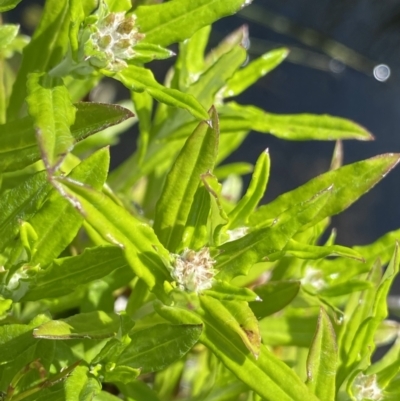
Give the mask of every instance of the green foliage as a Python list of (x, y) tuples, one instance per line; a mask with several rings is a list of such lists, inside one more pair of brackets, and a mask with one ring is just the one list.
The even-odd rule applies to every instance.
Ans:
[[(400, 155), (388, 154), (340, 167), (340, 146), (336, 147), (331, 170), (260, 207), (269, 181), (271, 161), (268, 150), (262, 152), (254, 166), (244, 163), (222, 164), (252, 130), (290, 140), (373, 140), (372, 135), (354, 122), (327, 115), (276, 115), (250, 105), (240, 105), (232, 99), (283, 62), (289, 50), (276, 48), (245, 66), (247, 29), (242, 26), (205, 55), (212, 23), (249, 4), (247, 0), (91, 1), (46, 0), (41, 20), (30, 42), (18, 34), (18, 25), (0, 25), (0, 399), (7, 401), (115, 401), (119, 399), (141, 401), (183, 400), (208, 401), (298, 401), (397, 400), (400, 396), (400, 353), (399, 324), (388, 319), (387, 296), (399, 268), (398, 229), (369, 245), (350, 248), (335, 244), (334, 232), (323, 245), (322, 241), (330, 217), (343, 211), (381, 180), (398, 163)], [(126, 128), (137, 122), (139, 127), (137, 150), (109, 174), (109, 147)], [(106, 77), (130, 91), (124, 106), (82, 101)], [(165, 47), (178, 42), (179, 53), (163, 84), (158, 82), (146, 63), (176, 55)], [(242, 196), (239, 176), (253, 172), (249, 186)], [(382, 359), (371, 359), (376, 348), (389, 343), (390, 347)], [(0, 6), (2, 12), (16, 7), (20, 1), (2, 0)], [(13, 57), (15, 52), (23, 53), (18, 70)]]

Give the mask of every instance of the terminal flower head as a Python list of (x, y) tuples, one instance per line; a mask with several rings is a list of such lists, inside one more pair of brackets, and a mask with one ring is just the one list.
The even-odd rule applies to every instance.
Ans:
[(186, 248), (181, 255), (176, 255), (171, 274), (178, 284), (180, 289), (197, 293), (208, 289), (212, 287), (213, 279), (216, 273), (213, 267), (215, 260), (211, 258), (208, 248), (204, 247), (197, 252)]

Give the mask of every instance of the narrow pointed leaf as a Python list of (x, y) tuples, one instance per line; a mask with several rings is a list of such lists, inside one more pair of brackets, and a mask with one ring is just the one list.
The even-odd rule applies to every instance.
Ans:
[(166, 179), (164, 188), (156, 207), (156, 212), (154, 226), (154, 230), (162, 244), (172, 252), (176, 251), (177, 247), (182, 240), (182, 237), (197, 188), (199, 187), (201, 174), (213, 169), (217, 153), (219, 129), (218, 128), (218, 119), (214, 107), (210, 113), (211, 123), (202, 122), (188, 139), (183, 147)]
[[(75, 237), (83, 221), (82, 217), (67, 200), (54, 190), (53, 193), (38, 212), (30, 221), (39, 238), (35, 245), (36, 250), (31, 260), (32, 265), (40, 263), (43, 266), (49, 263), (60, 254)], [(89, 157), (72, 170), (68, 177), (72, 179), (86, 184), (100, 190), (106, 180), (109, 164), (109, 152), (108, 148), (103, 148)]]
[(18, 72), (9, 103), (7, 113), (8, 121), (16, 119), (20, 112), (27, 93), (26, 86), (26, 79), (29, 73), (48, 71), (58, 63), (66, 53), (69, 43), (70, 16), (68, 12), (69, 1), (65, 0), (47, 0), (45, 5), (40, 23), (36, 30), (30, 43), (24, 48), (22, 61)]
[(87, 248), (81, 255), (57, 259), (49, 266), (45, 269), (40, 271), (35, 278), (29, 289), (21, 301), (33, 301), (45, 298), (56, 298), (74, 292), (78, 286), (87, 284), (92, 281), (97, 280), (109, 274), (118, 269), (127, 268), (127, 263), (122, 250), (118, 247), (114, 246), (101, 246), (94, 248)]
[(328, 186), (333, 184), (332, 195), (322, 210), (316, 216), (313, 220), (313, 225), (326, 217), (336, 215), (347, 208), (382, 179), (388, 173), (397, 165), (400, 155), (396, 154), (386, 154), (348, 165), (321, 175), (311, 180), (298, 188), (278, 197), (267, 205), (261, 207), (253, 213), (250, 219), (251, 224), (256, 225), (275, 217), (281, 213), (293, 204), (307, 199), (317, 192)]
[[(386, 318), (388, 313), (386, 300), (391, 286), (394, 279), (399, 270), (399, 262), (398, 243), (396, 243), (395, 249), (391, 260), (376, 290), (374, 301), (370, 306), (370, 310), (367, 316), (360, 325), (355, 335), (351, 346), (347, 354), (347, 358), (342, 363), (339, 369), (337, 377), (338, 385), (341, 385), (348, 375), (366, 358), (368, 359), (375, 348), (374, 337), (376, 331), (382, 321)], [(367, 368), (365, 366), (360, 368)]]
[(124, 253), (128, 263), (136, 275), (144, 280), (149, 288), (165, 300), (166, 298), (164, 286), (164, 281), (172, 280), (164, 264), (169, 262), (169, 254), (159, 241), (152, 228), (148, 225), (138, 220), (126, 210), (117, 204), (106, 195), (93, 189), (66, 181), (62, 184), (67, 197), (78, 209), (84, 216), (87, 222), (107, 241), (124, 249)]
[[(226, 325), (224, 315), (216, 318), (203, 310), (201, 317), (204, 323), (202, 335), (200, 341), (210, 349), (226, 367), (232, 371), (239, 379), (265, 399), (271, 401), (314, 401), (318, 400), (307, 388), (294, 371), (261, 344), (259, 357), (257, 361), (246, 347), (239, 336), (233, 334), (230, 327)], [(187, 323), (192, 324), (200, 319), (198, 315), (183, 309), (169, 307), (156, 303), (155, 306), (158, 313), (165, 318), (176, 324)], [(225, 317), (229, 320), (233, 318), (229, 312)]]
[(46, 172), (42, 171), (29, 177), (20, 184), (3, 194), (0, 199), (0, 251), (2, 251), (9, 242), (18, 234), (21, 221), (27, 221), (30, 217), (34, 215), (41, 206), (51, 189), (51, 187), (47, 180)]
[(224, 94), (225, 97), (237, 96), (253, 84), (260, 78), (268, 73), (275, 68), (286, 58), (289, 53), (288, 49), (283, 48), (273, 50), (263, 55), (250, 63), (242, 69), (237, 71), (228, 82)]
[[(30, 117), (26, 117), (19, 120), (0, 125), (0, 171), (11, 171), (23, 168), (40, 159), (40, 154), (35, 134), (34, 125), (34, 120)], [(97, 103), (87, 103), (81, 102), (75, 104), (76, 110), (76, 116), (74, 124), (71, 127), (71, 133), (76, 143), (95, 133), (134, 116), (129, 110), (117, 105), (113, 105)]]
[(108, 314), (102, 311), (97, 311), (95, 312), (85, 313), (74, 315), (65, 319), (49, 321), (34, 329), (33, 334), (34, 338), (39, 338), (57, 340), (64, 340), (81, 338), (96, 339), (101, 339), (113, 337), (117, 334), (120, 323), (120, 319), (118, 315), (112, 314)]
[(170, 106), (182, 108), (190, 112), (195, 118), (202, 120), (208, 120), (208, 113), (196, 99), (192, 95), (183, 93), (179, 91), (165, 87), (157, 82), (150, 70), (130, 64), (129, 66), (115, 76), (115, 78), (121, 81), (129, 90), (143, 92), (144, 90), (157, 100)]
[(257, 301), (256, 304), (261, 300), (256, 293), (248, 288), (244, 287), (237, 287), (223, 281), (214, 280), (212, 288), (203, 292), (204, 294), (215, 298), (220, 300), (233, 301), (243, 301), (250, 302)]
[(140, 28), (140, 31), (146, 35), (144, 41), (161, 45), (162, 46), (167, 46), (173, 43), (180, 42), (191, 37), (197, 30), (223, 17), (234, 13), (248, 3), (244, 0), (198, 0), (194, 2), (190, 0), (176, 0), (172, 2), (149, 6), (140, 6), (135, 10)]
[(0, 0), (0, 12), (3, 12), (8, 11), (16, 7), (22, 0)]
[(74, 123), (76, 110), (72, 104), (67, 88), (65, 87), (61, 78), (53, 78), (46, 74), (33, 73), (28, 76), (27, 88), (28, 86), (28, 95), (27, 99), (29, 113), (34, 120), (34, 124), (38, 140), (43, 153), (43, 158), (47, 160), (49, 166), (53, 166), (59, 158), (63, 156), (73, 148), (74, 140), (70, 130), (71, 125)]
[(263, 133), (268, 133), (280, 138), (288, 140), (329, 140), (348, 139), (369, 140), (373, 139), (372, 135), (362, 127), (351, 121), (342, 118), (325, 115), (298, 114), (294, 115), (279, 115), (266, 112), (254, 106), (243, 106), (233, 102), (229, 102), (220, 110), (221, 116), (221, 130), (225, 131), (240, 131), (250, 129)]
[(338, 357), (335, 332), (329, 317), (323, 308), (321, 308), (314, 339), (310, 349), (307, 361), (307, 385), (320, 400), (329, 401), (335, 401), (336, 390), (335, 385), (336, 372)]
[(300, 281), (278, 281), (274, 282), (271, 282), (253, 289), (262, 301), (257, 302), (253, 302), (249, 304), (250, 307), (258, 320), (260, 320), (281, 310), (291, 302), (295, 298), (299, 291), (300, 287)]
[(262, 153), (257, 162), (255, 168), (249, 187), (245, 194), (232, 211), (228, 214), (229, 222), (227, 226), (228, 229), (246, 225), (248, 218), (257, 206), (260, 200), (263, 198), (269, 177), (270, 167), (270, 160), (268, 150)]
[(182, 237), (182, 248), (187, 248), (195, 250), (199, 249), (207, 244), (208, 240), (208, 231), (207, 224), (210, 211), (210, 194), (203, 186), (199, 186), (194, 196), (192, 205), (184, 229)]
[(221, 252), (216, 258), (217, 261), (216, 268), (220, 270), (218, 277), (222, 279), (231, 279), (240, 274), (245, 275), (251, 266), (272, 254), (282, 251), (287, 243), (299, 229), (314, 219), (330, 198), (332, 189), (328, 187), (328, 190), (324, 190), (305, 202), (296, 204), (276, 219), (275, 223), (270, 226), (253, 231), (238, 240), (223, 244), (217, 249)]
[(161, 324), (130, 334), (131, 342), (118, 359), (116, 364), (129, 366), (135, 368), (141, 369), (142, 373), (158, 371), (163, 369), (183, 356), (196, 344), (200, 337), (202, 330), (202, 325), (177, 325)]

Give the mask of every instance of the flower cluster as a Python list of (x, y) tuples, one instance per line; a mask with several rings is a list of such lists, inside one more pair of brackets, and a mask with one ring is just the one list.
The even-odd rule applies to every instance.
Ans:
[(382, 400), (383, 396), (382, 391), (378, 385), (377, 378), (375, 374), (371, 375), (365, 375), (361, 373), (356, 378), (353, 384), (353, 392), (357, 401), (362, 401), (366, 399), (376, 401)]
[(127, 66), (125, 60), (132, 59), (135, 54), (133, 47), (145, 36), (139, 33), (136, 24), (136, 15), (126, 16), (124, 12), (118, 12), (116, 13), (103, 13), (106, 15), (100, 17), (96, 24), (90, 25), (90, 35), (85, 44), (85, 54), (91, 65), (100, 68), (105, 68), (114, 71), (118, 71)]
[(203, 248), (197, 252), (186, 248), (181, 255), (176, 255), (173, 268), (171, 275), (177, 282), (180, 289), (198, 293), (212, 287), (212, 282), (216, 272), (213, 268), (215, 260), (211, 258), (208, 248)]

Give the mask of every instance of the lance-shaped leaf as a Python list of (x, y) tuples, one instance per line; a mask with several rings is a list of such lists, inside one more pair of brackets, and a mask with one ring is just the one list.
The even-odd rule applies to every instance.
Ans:
[(250, 63), (242, 69), (237, 71), (228, 82), (224, 92), (224, 96), (227, 97), (237, 96), (257, 81), (257, 80), (265, 75), (275, 68), (286, 58), (289, 53), (288, 49), (283, 48), (281, 49), (276, 49), (264, 54), (260, 57)]
[(3, 12), (8, 11), (16, 7), (21, 1), (22, 0), (0, 0), (0, 12)]
[(52, 67), (59, 62), (68, 49), (69, 40), (70, 16), (68, 12), (69, 2), (65, 0), (47, 0), (44, 9), (39, 25), (36, 30), (30, 43), (24, 48), (23, 57), (12, 92), (8, 108), (8, 120), (15, 119), (18, 115), (27, 93), (26, 88), (26, 78), (29, 73), (36, 71), (42, 72), (47, 71)]
[(262, 153), (257, 162), (255, 168), (249, 187), (245, 194), (235, 207), (228, 215), (229, 221), (226, 229), (235, 228), (247, 224), (248, 218), (257, 206), (264, 195), (266, 187), (268, 182), (270, 169), (270, 161), (268, 149)]
[(121, 248), (114, 246), (101, 246), (94, 248), (87, 248), (81, 255), (57, 259), (49, 266), (45, 269), (39, 271), (32, 282), (28, 291), (21, 300), (24, 301), (33, 301), (45, 298), (56, 298), (74, 292), (79, 285), (84, 285), (95, 280), (97, 280), (119, 269), (127, 267), (127, 263)]
[(116, 363), (119, 365), (124, 365), (141, 369), (142, 373), (158, 371), (163, 369), (183, 356), (196, 344), (200, 337), (202, 330), (202, 325), (177, 325), (161, 324), (130, 334), (131, 342), (118, 359)]
[(175, 55), (174, 52), (161, 46), (149, 43), (141, 42), (135, 44), (135, 62), (140, 63), (147, 63), (154, 60), (159, 59), (164, 59), (169, 58)]
[(199, 29), (225, 16), (233, 14), (249, 2), (245, 0), (199, 0), (195, 1), (187, 0), (176, 0), (172, 2), (149, 6), (140, 6), (135, 10), (140, 28), (140, 32), (145, 34), (144, 42), (159, 44), (162, 46), (167, 46), (173, 43), (180, 42), (191, 37)]
[[(208, 109), (215, 103), (215, 98), (220, 90), (225, 86), (226, 82), (232, 75), (242, 64), (245, 60), (247, 55), (246, 51), (241, 44), (236, 44), (226, 53), (221, 56), (212, 66), (199, 76), (198, 80), (188, 87), (185, 93), (195, 97), (200, 104)], [(181, 110), (174, 110), (164, 122), (161, 126), (157, 126), (155, 134), (158, 139), (167, 138), (174, 138), (187, 137), (193, 131), (196, 123), (191, 116)]]
[(329, 401), (335, 401), (336, 390), (335, 385), (336, 372), (338, 357), (335, 332), (329, 317), (323, 308), (321, 308), (316, 331), (309, 353), (307, 361), (307, 385), (320, 400)]
[(160, 242), (150, 226), (140, 221), (106, 195), (91, 188), (69, 181), (62, 181), (63, 193), (78, 209), (84, 216), (87, 222), (107, 241), (123, 248), (128, 263), (136, 275), (145, 281), (150, 290), (155, 291), (162, 299), (166, 300), (164, 281), (172, 280), (164, 264), (169, 262), (169, 253)]
[(265, 399), (271, 401), (315, 401), (319, 400), (307, 389), (307, 387), (294, 372), (294, 371), (261, 344), (259, 356), (257, 360), (246, 347), (242, 340), (226, 323), (235, 318), (226, 309), (224, 314), (219, 316), (213, 315), (203, 310), (197, 312), (201, 314), (201, 320), (199, 315), (184, 309), (170, 307), (155, 303), (155, 308), (160, 315), (175, 324), (193, 324), (203, 321), (203, 331), (200, 341), (208, 347), (228, 369), (232, 371), (239, 379)]
[(369, 140), (373, 139), (372, 135), (362, 127), (351, 121), (342, 118), (325, 115), (297, 114), (295, 115), (279, 115), (266, 112), (254, 106), (243, 106), (234, 102), (230, 102), (220, 109), (221, 117), (221, 130), (231, 131), (254, 130), (263, 133), (269, 133), (277, 137), (288, 140), (329, 140), (348, 139)]
[(40, 146), (43, 153), (42, 157), (49, 167), (53, 166), (59, 161), (57, 160), (73, 149), (74, 139), (70, 129), (75, 120), (75, 109), (71, 101), (68, 91), (61, 78), (53, 78), (47, 74), (39, 73), (33, 73), (28, 76), (27, 89), (28, 87), (28, 95), (27, 99), (29, 113), (34, 120), (34, 124)]
[(260, 320), (279, 311), (289, 304), (295, 297), (298, 293), (300, 288), (300, 281), (276, 281), (254, 288), (255, 293), (259, 296), (260, 300), (259, 302), (253, 302), (249, 304), (250, 307), (258, 320)]
[[(398, 243), (396, 243), (395, 249), (391, 260), (376, 290), (373, 303), (368, 302), (370, 309), (368, 315), (362, 322), (355, 334), (352, 344), (347, 353), (347, 357), (342, 363), (338, 371), (337, 380), (339, 387), (349, 374), (363, 361), (365, 362), (368, 359), (375, 348), (374, 337), (377, 330), (382, 321), (386, 318), (388, 313), (386, 300), (391, 286), (394, 279), (399, 270), (399, 262)], [(361, 366), (361, 368), (366, 368), (366, 366)], [(357, 316), (357, 309), (355, 313)]]
[(292, 240), (290, 240), (284, 252), (288, 255), (299, 258), (304, 259), (320, 259), (329, 256), (339, 256), (351, 258), (356, 259), (360, 261), (364, 261), (364, 260), (361, 254), (353, 249), (346, 247), (338, 245), (320, 246), (310, 245), (302, 243)]
[(277, 218), (271, 226), (258, 229), (251, 232), (238, 240), (226, 243), (217, 248), (221, 252), (216, 258), (217, 263), (215, 267), (221, 271), (217, 276), (218, 278), (228, 280), (238, 275), (246, 275), (251, 266), (269, 255), (282, 251), (286, 245), (296, 232), (305, 225), (314, 219), (330, 198), (332, 187), (330, 187), (313, 196), (312, 198), (305, 202), (297, 203)]
[[(67, 200), (62, 197), (55, 189), (53, 193), (34, 217), (30, 219), (30, 223), (39, 237), (35, 244), (36, 249), (30, 262), (33, 265), (40, 263), (42, 267), (49, 263), (60, 254), (75, 237), (82, 223), (83, 218)], [(76, 181), (84, 183), (100, 190), (106, 180), (109, 164), (109, 152), (108, 148), (103, 148), (89, 157), (72, 170), (68, 177)]]
[(263, 343), (269, 346), (293, 346), (309, 348), (311, 346), (317, 323), (317, 316), (297, 316), (286, 313), (286, 314), (278, 316), (270, 316), (263, 319), (259, 322)]
[(28, 348), (34, 344), (36, 340), (32, 337), (32, 332), (34, 328), (48, 321), (48, 317), (44, 315), (38, 315), (28, 324), (8, 324), (0, 326), (0, 350), (2, 363), (12, 361)]
[(244, 287), (237, 287), (224, 281), (214, 280), (213, 284), (211, 289), (203, 291), (203, 294), (213, 297), (220, 300), (231, 301), (243, 301), (248, 302), (257, 301), (256, 303), (262, 300), (256, 293), (248, 288)]
[[(34, 125), (34, 120), (30, 117), (23, 117), (25, 118), (0, 125), (0, 171), (11, 171), (23, 168), (40, 159), (40, 154), (35, 134)], [(75, 104), (76, 110), (76, 116), (74, 124), (71, 127), (71, 133), (76, 143), (95, 133), (125, 120), (134, 116), (129, 110), (117, 105), (79, 102)]]
[[(65, 399), (68, 400), (77, 400), (88, 401), (93, 399), (95, 395), (101, 391), (101, 384), (91, 373), (88, 366), (77, 366), (66, 378), (64, 385)], [(47, 398), (51, 401), (53, 399), (50, 397)]]
[(190, 112), (195, 117), (198, 119), (208, 119), (208, 113), (196, 99), (192, 95), (183, 93), (177, 90), (165, 87), (157, 82), (150, 70), (131, 64), (113, 77), (119, 79), (129, 90), (141, 92), (146, 91), (157, 100), (170, 106), (182, 108)]
[(210, 211), (210, 195), (204, 186), (199, 186), (194, 196), (190, 211), (187, 218), (182, 237), (182, 249), (187, 248), (195, 250), (199, 249), (207, 244), (208, 240), (208, 233), (207, 224)]
[(257, 360), (260, 352), (261, 338), (258, 322), (252, 311), (249, 307), (247, 302), (241, 301), (233, 301), (219, 300), (203, 294), (200, 298), (200, 303), (205, 314), (222, 323), (221, 319), (232, 334), (236, 333), (242, 340), (245, 345)]
[(202, 122), (188, 139), (167, 176), (163, 191), (156, 207), (156, 212), (154, 224), (154, 230), (162, 244), (172, 252), (176, 252), (177, 247), (182, 240), (182, 236), (186, 225), (195, 194), (200, 183), (201, 174), (213, 169), (217, 153), (219, 131), (216, 111), (213, 107), (210, 112), (210, 123)]
[(0, 251), (2, 251), (9, 242), (18, 234), (21, 221), (25, 221), (35, 214), (40, 207), (50, 191), (51, 187), (48, 182), (46, 172), (42, 171), (29, 177), (20, 184), (3, 194), (0, 199)]
[(102, 311), (95, 311), (97, 312), (83, 313), (74, 315), (65, 319), (49, 321), (34, 329), (33, 334), (34, 338), (39, 338), (57, 340), (64, 340), (81, 338), (96, 339), (101, 339), (113, 337), (117, 334), (120, 323), (120, 319), (118, 315), (114, 314), (108, 314)]
[(329, 216), (337, 214), (344, 210), (370, 189), (377, 183), (389, 172), (396, 166), (400, 158), (400, 154), (386, 154), (348, 165), (321, 175), (292, 191), (283, 194), (267, 205), (261, 207), (253, 213), (250, 219), (250, 223), (255, 226), (274, 218), (294, 204), (308, 199), (314, 194), (333, 184), (332, 195), (322, 210), (315, 217), (312, 222), (314, 224)]

